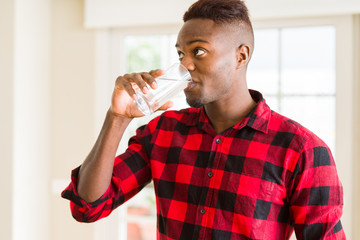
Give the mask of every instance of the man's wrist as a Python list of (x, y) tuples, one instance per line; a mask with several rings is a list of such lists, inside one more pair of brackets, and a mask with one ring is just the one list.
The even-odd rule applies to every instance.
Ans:
[(118, 114), (112, 111), (111, 107), (110, 107), (107, 113), (109, 119), (110, 119), (112, 123), (118, 125), (118, 124), (122, 126), (125, 124), (127, 126), (133, 119), (132, 117), (128, 117), (123, 115)]

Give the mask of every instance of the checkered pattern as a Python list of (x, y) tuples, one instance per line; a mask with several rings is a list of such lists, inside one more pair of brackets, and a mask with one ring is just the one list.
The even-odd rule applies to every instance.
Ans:
[(157, 239), (259, 239), (270, 240), (289, 239), (294, 229), (298, 239), (346, 239), (340, 221), (342, 213), (343, 194), (333, 158), (327, 146), (315, 135), (297, 123), (270, 110), (259, 92), (251, 91), (253, 98), (257, 101), (257, 105), (251, 113), (239, 123), (221, 134), (216, 134), (207, 117), (203, 108), (197, 109), (192, 108), (180, 111), (168, 111), (145, 126), (138, 129), (137, 133), (129, 142), (129, 150), (116, 158), (111, 185), (103, 196), (95, 202), (87, 203), (79, 197), (76, 189), (78, 168), (72, 172), (72, 182), (62, 194), (64, 198), (70, 199), (72, 214), (78, 221), (91, 222), (109, 215), (112, 210), (129, 199), (153, 179), (155, 188), (157, 207)]

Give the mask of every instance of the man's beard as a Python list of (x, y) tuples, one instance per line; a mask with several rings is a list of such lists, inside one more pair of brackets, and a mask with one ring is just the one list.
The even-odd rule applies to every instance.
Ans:
[(199, 108), (203, 106), (203, 104), (201, 100), (202, 99), (191, 99), (191, 100), (187, 98), (186, 97), (186, 101), (189, 105), (190, 106), (194, 108)]

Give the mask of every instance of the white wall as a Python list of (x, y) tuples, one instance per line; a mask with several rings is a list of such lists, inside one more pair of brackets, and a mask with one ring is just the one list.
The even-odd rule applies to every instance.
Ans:
[[(125, 0), (121, 1), (117, 0), (85, 0), (85, 26), (89, 28), (97, 28), (117, 26), (136, 26), (153, 25), (176, 24), (181, 23), (183, 14), (191, 4), (197, 0), (154, 0), (150, 1), (146, 0), (135, 0), (129, 1)], [(246, 0), (252, 20), (257, 20), (269, 18), (280, 18), (312, 16), (337, 15), (360, 13), (360, 0), (297, 0)]]
[(0, 145), (2, 161), (0, 186), (2, 190), (0, 203), (2, 207), (0, 225), (0, 239), (9, 240), (92, 239), (95, 225), (80, 224), (74, 221), (70, 214), (68, 201), (61, 199), (59, 193), (64, 183), (61, 178), (69, 182), (70, 170), (82, 162), (94, 140), (94, 70), (94, 46), (95, 36), (93, 31), (88, 31), (83, 28), (83, 0), (1, 0), (0, 5), (0, 70), (1, 74), (0, 87), (0, 107), (1, 111), (0, 126)]
[(174, 24), (181, 22), (182, 16), (186, 9), (196, 0), (150, 0), (126, 0), (122, 1), (114, 0), (85, 0), (85, 26), (91, 28), (95, 27), (126, 26), (168, 24)]
[(95, 39), (95, 31), (83, 29), (83, 16), (83, 0), (52, 0), (51, 14), (51, 84), (50, 89), (51, 97), (51, 131), (52, 135), (51, 142), (51, 181), (53, 186), (51, 200), (51, 240), (93, 239), (95, 224), (85, 224), (76, 222), (70, 214), (69, 201), (60, 198), (60, 191), (69, 183), (71, 170), (81, 164), (94, 143), (94, 102), (95, 49), (94, 45)]
[[(0, 22), (1, 40), (0, 49), (1, 85), (0, 89), (1, 121), (1, 133), (0, 142), (3, 161), (1, 179), (2, 196), (1, 201), (2, 210), (1, 227), (1, 239), (49, 239), (49, 187), (48, 183), (49, 155), (48, 103), (49, 43), (49, 0), (36, 0), (28, 1), (19, 0), (15, 1), (0, 1), (0, 14), (2, 18)], [(34, 222), (34, 216), (38, 217)]]
[[(14, 7), (15, 26), (14, 37), (14, 76), (13, 80), (14, 86), (14, 132), (13, 167), (13, 239), (20, 240), (24, 239), (45, 240), (49, 239), (50, 227), (49, 174), (50, 163), (49, 158), (50, 145), (49, 118), (49, 93), (50, 51), (49, 47), (50, 41), (50, 0), (16, 0)], [(37, 217), (35, 222), (33, 216)]]
[(0, 82), (0, 139), (1, 165), (0, 186), (2, 196), (0, 200), (0, 203), (2, 207), (0, 222), (0, 231), (2, 239), (12, 239), (12, 205), (13, 207), (12, 197), (13, 191), (12, 186), (13, 182), (12, 178), (13, 174), (12, 172), (13, 168), (12, 164), (13, 160), (13, 91), (14, 87), (13, 80), (14, 74), (13, 70), (14, 66), (13, 60), (14, 42), (14, 20), (13, 16), (14, 8), (14, 3), (11, 1), (0, 1), (0, 32), (5, 34), (1, 34), (0, 43), (0, 71), (1, 75)]
[(339, 15), (360, 13), (360, 0), (341, 0), (343, 1), (335, 0), (275, 0), (271, 1), (265, 0), (247, 0), (246, 2), (250, 11), (251, 16), (255, 20), (271, 18), (284, 18), (299, 17), (320, 16)]

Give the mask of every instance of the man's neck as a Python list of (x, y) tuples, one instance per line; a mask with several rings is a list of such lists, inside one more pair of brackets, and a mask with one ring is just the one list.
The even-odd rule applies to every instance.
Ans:
[(227, 101), (212, 103), (205, 105), (205, 110), (208, 117), (216, 133), (218, 134), (235, 125), (248, 115), (251, 110), (255, 107), (256, 103), (252, 98), (247, 88), (243, 93), (240, 93), (236, 96)]

